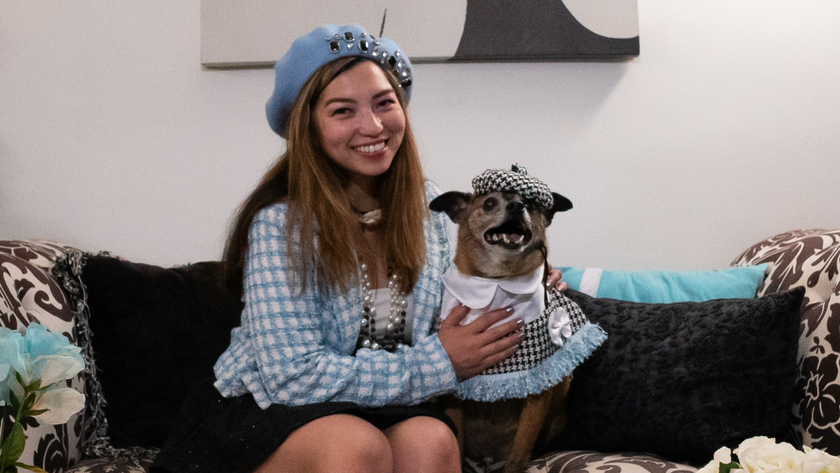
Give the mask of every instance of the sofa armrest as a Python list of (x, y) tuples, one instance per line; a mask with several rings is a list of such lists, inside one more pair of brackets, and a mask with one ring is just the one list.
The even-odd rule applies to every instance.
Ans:
[[(71, 254), (79, 254), (78, 250), (51, 242), (16, 241), (0, 241), (0, 325), (20, 332), (33, 323), (41, 324), (51, 331), (65, 336), (73, 343), (78, 345), (83, 336), (78, 329), (79, 300), (65, 285), (72, 287), (75, 283), (71, 279), (55, 274), (56, 262), (66, 258)], [(42, 424), (35, 428), (29, 427), (26, 431), (27, 439), (24, 451), (20, 458), (21, 462), (39, 467), (49, 472), (64, 471), (80, 460), (83, 454), (84, 428), (89, 417), (86, 409), (70, 417), (67, 423), (59, 425)], [(69, 381), (69, 386), (85, 394), (88, 368)], [(4, 411), (3, 416), (12, 414)]]
[(793, 413), (795, 431), (804, 445), (824, 450), (833, 455), (840, 455), (840, 409), (837, 404), (840, 393), (840, 286), (840, 230), (811, 229), (782, 233), (755, 244), (734, 260), (733, 265), (739, 266), (769, 263), (768, 275), (758, 295), (780, 292), (803, 286), (806, 291), (802, 306), (802, 320), (800, 330), (800, 344), (797, 359), (799, 374), (795, 387)]

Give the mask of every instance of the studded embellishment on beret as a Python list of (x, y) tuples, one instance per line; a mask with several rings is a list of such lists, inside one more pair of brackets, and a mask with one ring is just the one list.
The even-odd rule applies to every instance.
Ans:
[(553, 203), (553, 197), (548, 186), (541, 181), (528, 175), (525, 167), (515, 164), (509, 170), (499, 169), (489, 169), (472, 179), (472, 185), (477, 195), (481, 195), (496, 191), (509, 192), (517, 192), (525, 198), (531, 200), (542, 210), (552, 209)]
[(390, 39), (371, 35), (358, 24), (350, 24), (342, 26), (326, 24), (295, 40), (288, 51), (275, 65), (275, 90), (266, 105), (266, 114), (271, 128), (282, 137), (287, 137), (288, 120), (295, 101), (299, 92), (308, 78), (322, 66), (340, 57), (347, 56), (363, 56), (379, 62), (384, 68), (393, 71), (401, 87), (410, 99), (413, 76), (409, 58), (396, 42)]
[(365, 55), (376, 59), (383, 65), (393, 70), (401, 87), (408, 89), (412, 83), (412, 73), (408, 63), (408, 58), (400, 50), (396, 50), (391, 54), (381, 48), (383, 42), (388, 42), (396, 44), (386, 38), (377, 38), (360, 28), (361, 32), (357, 41), (353, 31), (345, 31), (343, 35), (337, 33), (325, 38), (329, 43), (330, 52), (337, 55), (343, 51), (342, 44), (346, 46), (347, 51), (351, 54), (358, 43), (358, 51), (355, 55)]

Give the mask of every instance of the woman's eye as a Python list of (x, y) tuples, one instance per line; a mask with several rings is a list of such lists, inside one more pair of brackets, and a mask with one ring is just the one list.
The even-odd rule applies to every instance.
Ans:
[(340, 108), (333, 110), (332, 115), (334, 116), (347, 114), (351, 112), (351, 109), (344, 107), (346, 108)]

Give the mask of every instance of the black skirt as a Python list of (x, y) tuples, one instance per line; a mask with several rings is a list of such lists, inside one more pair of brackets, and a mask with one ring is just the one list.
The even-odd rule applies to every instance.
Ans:
[(263, 463), (286, 439), (294, 430), (316, 419), (335, 414), (347, 414), (354, 415), (369, 422), (381, 430), (407, 419), (418, 416), (429, 416), (444, 422), (455, 432), (455, 427), (451, 420), (435, 403), (427, 402), (412, 406), (390, 406), (378, 408), (366, 408), (350, 402), (330, 402), (294, 407), (275, 404), (263, 411), (249, 394), (233, 398), (223, 398), (213, 384), (213, 379), (209, 379), (195, 388), (183, 403), (180, 414), (162, 450), (157, 457), (151, 469), (152, 473), (250, 473)]

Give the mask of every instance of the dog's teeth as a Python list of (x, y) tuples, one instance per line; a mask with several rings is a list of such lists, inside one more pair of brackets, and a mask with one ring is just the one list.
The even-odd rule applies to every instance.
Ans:
[(521, 243), (525, 239), (524, 235), (512, 233), (513, 234), (500, 233), (498, 234), (491, 234), (486, 237), (487, 240), (493, 242), (502, 242), (506, 244), (517, 244)]

